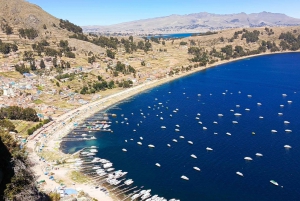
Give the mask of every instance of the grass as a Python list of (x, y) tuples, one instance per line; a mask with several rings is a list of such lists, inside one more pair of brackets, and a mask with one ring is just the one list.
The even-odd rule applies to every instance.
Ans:
[(9, 77), (7, 78), (21, 79), (23, 77), (19, 72), (13, 71), (15, 72), (0, 72), (0, 76)]
[(22, 137), (26, 137), (28, 136), (27, 131), (29, 129), (35, 126), (41, 122), (33, 122), (18, 120), (11, 120), (15, 126), (17, 131), (18, 131), (18, 135), (21, 135)]
[(72, 181), (79, 183), (85, 183), (89, 181), (89, 178), (80, 172), (74, 171), (73, 170), (70, 174), (70, 179), (71, 177)]
[(36, 104), (42, 104), (44, 102), (42, 100), (39, 99), (32, 101)]

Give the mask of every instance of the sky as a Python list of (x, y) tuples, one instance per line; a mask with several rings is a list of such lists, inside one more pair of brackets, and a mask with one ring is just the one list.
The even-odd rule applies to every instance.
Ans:
[(62, 19), (66, 19), (73, 23), (81, 26), (88, 25), (108, 25), (148, 18), (161, 17), (176, 14), (184, 15), (193, 13), (206, 12), (218, 14), (228, 14), (244, 12), (248, 14), (251, 13), (255, 13), (264, 11), (278, 13), (283, 13), (291, 17), (300, 18), (300, 14), (299, 10), (300, 6), (300, 0), (248, 0), (27, 0), (28, 2), (33, 3), (41, 7), (46, 11), (58, 18)]

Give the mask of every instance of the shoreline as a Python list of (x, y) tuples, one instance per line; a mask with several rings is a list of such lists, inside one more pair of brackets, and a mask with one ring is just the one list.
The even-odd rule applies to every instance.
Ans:
[[(69, 133), (74, 128), (73, 124), (82, 122), (82, 121), (98, 112), (103, 111), (114, 105), (118, 104), (123, 101), (136, 95), (144, 92), (148, 90), (186, 76), (214, 67), (218, 67), (221, 65), (254, 57), (276, 54), (291, 53), (299, 53), (300, 51), (285, 51), (283, 52), (275, 52), (273, 53), (269, 52), (256, 55), (252, 55), (228, 60), (219, 61), (213, 64), (208, 65), (204, 67), (192, 68), (192, 70), (185, 72), (181, 72), (172, 76), (167, 76), (164, 78), (147, 82), (108, 96), (82, 106), (76, 109), (74, 109), (58, 117), (47, 125), (38, 130), (35, 134), (28, 137), (27, 147), (31, 150), (29, 156), (30, 159), (35, 162), (33, 169), (36, 174), (40, 176), (44, 176), (42, 171), (45, 165), (46, 164), (39, 161), (39, 157), (36, 151), (36, 138), (42, 133), (48, 133), (47, 137), (40, 137), (39, 141), (47, 146), (44, 149), (51, 151), (55, 150), (56, 154), (63, 158), (70, 157), (72, 154), (66, 154), (60, 149), (61, 145), (61, 138)], [(76, 184), (76, 188), (81, 188), (92, 197), (94, 197), (99, 200), (108, 201), (114, 201), (112, 197), (106, 195), (101, 191), (93, 189), (92, 186), (82, 184)], [(66, 167), (54, 173), (62, 176), (64, 180), (71, 180), (66, 173), (72, 169)], [(49, 182), (49, 184), (45, 189), (49, 191), (54, 187), (56, 183)], [(58, 150), (56, 150), (59, 144)], [(37, 179), (41, 181), (41, 178)], [(45, 180), (48, 182), (49, 179)]]

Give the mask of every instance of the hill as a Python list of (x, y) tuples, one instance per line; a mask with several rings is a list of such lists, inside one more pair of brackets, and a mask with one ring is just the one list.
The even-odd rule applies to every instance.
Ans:
[(293, 18), (288, 16), (284, 14), (276, 13), (265, 12), (249, 14), (243, 13), (233, 14), (229, 14), (221, 15), (202, 12), (200, 13), (191, 14), (185, 15), (170, 15), (170, 16), (154, 18), (128, 22), (107, 26), (82, 26), (84, 32), (115, 33), (149, 34), (179, 33), (191, 33), (212, 31), (236, 28), (263, 27), (267, 26), (271, 27), (282, 26), (293, 26), (300, 25), (300, 19)]

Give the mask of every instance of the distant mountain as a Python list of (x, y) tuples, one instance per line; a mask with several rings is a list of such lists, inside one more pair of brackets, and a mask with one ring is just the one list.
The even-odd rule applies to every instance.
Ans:
[(159, 34), (168, 33), (182, 33), (186, 32), (188, 33), (212, 31), (234, 28), (261, 27), (268, 26), (272, 27), (277, 26), (293, 26), (300, 25), (300, 19), (293, 18), (288, 16), (284, 14), (276, 13), (265, 12), (248, 14), (244, 13), (233, 14), (229, 14), (221, 15), (202, 12), (200, 13), (191, 14), (185, 15), (170, 15), (170, 16), (146, 19), (128, 22), (113, 25), (105, 26), (82, 26), (84, 32), (114, 33), (124, 33), (147, 34), (155, 33)]

